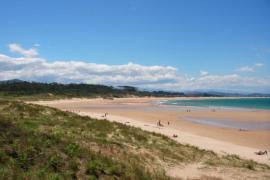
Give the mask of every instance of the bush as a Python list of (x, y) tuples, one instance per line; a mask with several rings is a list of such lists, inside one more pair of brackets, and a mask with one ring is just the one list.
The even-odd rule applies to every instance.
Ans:
[(64, 149), (64, 151), (68, 156), (73, 157), (77, 155), (78, 155), (79, 149), (78, 145), (74, 144), (68, 144)]
[(49, 167), (52, 168), (53, 171), (55, 172), (59, 172), (60, 171), (60, 167), (61, 163), (60, 158), (58, 155), (52, 155), (50, 158), (48, 164), (49, 162)]

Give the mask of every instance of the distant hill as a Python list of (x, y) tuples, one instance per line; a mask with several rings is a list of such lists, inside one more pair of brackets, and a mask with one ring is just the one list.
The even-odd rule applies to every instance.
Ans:
[(8, 80), (0, 81), (0, 84), (10, 84), (17, 83), (24, 82), (24, 81), (17, 79), (11, 79), (13, 80)]
[(244, 93), (228, 92), (227, 92), (209, 91), (211, 90), (207, 91), (189, 91), (185, 92), (185, 95), (188, 96), (195, 97), (193, 96), (204, 97), (270, 97), (270, 94), (262, 93)]
[(83, 84), (72, 84), (50, 83), (28, 82), (15, 79), (16, 80), (0, 81), (0, 95), (3, 96), (13, 97), (32, 96), (39, 96), (39, 98), (55, 98), (60, 97), (58, 98), (69, 97), (97, 97), (112, 98), (116, 97), (139, 96), (144, 96), (165, 97), (169, 97), (184, 96), (184, 93), (178, 92), (156, 91), (143, 91), (139, 90), (135, 87), (127, 86), (122, 86), (116, 87), (103, 85)]

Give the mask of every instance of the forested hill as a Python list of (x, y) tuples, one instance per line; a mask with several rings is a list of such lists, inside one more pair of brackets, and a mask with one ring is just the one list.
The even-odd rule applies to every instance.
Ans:
[(69, 97), (97, 97), (112, 98), (117, 97), (138, 96), (171, 97), (180, 96), (184, 96), (184, 93), (160, 91), (141, 91), (134, 87), (128, 86), (115, 87), (103, 85), (81, 84), (68, 84), (52, 83), (48, 83), (30, 82), (18, 80), (10, 80), (8, 81), (0, 81), (0, 96), (5, 97), (16, 97), (39, 96), (39, 98), (55, 98), (60, 97), (58, 98)]

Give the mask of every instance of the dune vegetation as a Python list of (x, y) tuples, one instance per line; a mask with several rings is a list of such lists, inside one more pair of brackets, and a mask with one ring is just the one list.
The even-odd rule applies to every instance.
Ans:
[[(200, 163), (205, 171), (216, 171), (217, 169), (225, 173), (230, 172), (238, 172), (237, 176), (242, 174), (246, 177), (251, 174), (264, 179), (269, 178), (270, 167), (250, 160), (244, 160), (234, 155), (221, 156), (209, 151), (199, 149), (193, 146), (180, 144), (165, 136), (158, 134), (144, 131), (140, 129), (109, 121), (93, 119), (89, 117), (80, 116), (70, 112), (65, 112), (52, 108), (37, 105), (27, 104), (23, 102), (2, 100), (0, 103), (0, 179), (171, 179), (168, 169), (177, 167), (181, 168), (189, 164)], [(220, 178), (204, 176), (201, 179), (218, 179)]]

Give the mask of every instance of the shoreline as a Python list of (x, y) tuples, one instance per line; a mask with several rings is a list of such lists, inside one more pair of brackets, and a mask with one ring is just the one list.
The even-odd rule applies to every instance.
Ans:
[[(105, 119), (112, 122), (116, 122), (135, 127), (140, 128), (146, 131), (158, 133), (165, 135), (170, 138), (171, 138), (180, 143), (185, 144), (191, 145), (205, 150), (209, 150), (221, 155), (235, 154), (243, 158), (253, 160), (257, 162), (266, 164), (270, 165), (270, 161), (263, 156), (259, 156), (254, 153), (259, 149), (237, 145), (227, 142), (225, 142), (206, 137), (200, 136), (186, 132), (181, 131), (181, 132), (175, 129), (166, 127), (159, 127), (149, 123), (145, 123), (130, 118), (118, 116), (110, 115)], [(91, 113), (78, 112), (76, 113), (83, 116), (87, 116), (98, 119), (103, 120), (102, 115), (103, 114)], [(179, 137), (172, 137), (173, 134), (177, 135)]]
[[(166, 105), (180, 107), (186, 107), (202, 109), (215, 109), (220, 110), (218, 109), (227, 110), (235, 110), (250, 111), (263, 110), (270, 111), (270, 109), (268, 106), (260, 107), (258, 108), (254, 106), (254, 107), (237, 106), (231, 105), (212, 105), (214, 106), (206, 105), (195, 105), (197, 104), (191, 105), (185, 105), (185, 102), (191, 100), (199, 101), (202, 100), (220, 100), (227, 99), (225, 100), (231, 99), (235, 100), (236, 99), (269, 99), (270, 101), (270, 97), (201, 97), (197, 98), (179, 99), (168, 100), (164, 100), (156, 101), (152, 102), (158, 104), (162, 105)], [(185, 101), (183, 104), (171, 101), (179, 101)]]
[[(212, 113), (208, 110), (203, 110), (197, 111), (193, 109), (191, 113), (188, 113), (177, 110), (169, 110), (163, 109), (163, 105), (152, 104), (151, 102), (159, 100), (169, 100), (173, 98), (122, 98), (111, 100), (97, 98), (99, 99), (70, 99), (50, 101), (45, 101), (27, 102), (30, 103), (44, 105), (56, 108), (99, 119), (105, 119), (101, 116), (106, 112), (108, 112), (107, 120), (112, 121), (116, 121), (120, 123), (137, 127), (147, 131), (160, 133), (169, 137), (181, 143), (196, 146), (202, 149), (211, 150), (219, 154), (235, 154), (246, 159), (251, 159), (258, 162), (270, 165), (270, 161), (268, 156), (259, 156), (254, 153), (260, 150), (270, 150), (270, 131), (240, 131), (235, 129), (212, 127), (208, 125), (198, 124), (182, 120), (186, 115), (198, 117), (205, 117), (209, 116), (218, 117), (234, 117), (240, 121), (252, 121), (253, 117), (259, 122), (269, 122), (270, 112), (266, 110), (248, 111), (229, 110)], [(164, 125), (166, 121), (170, 121), (170, 125), (168, 126), (159, 127), (155, 124), (159, 118)], [(177, 138), (172, 137), (173, 134), (177, 134)]]

